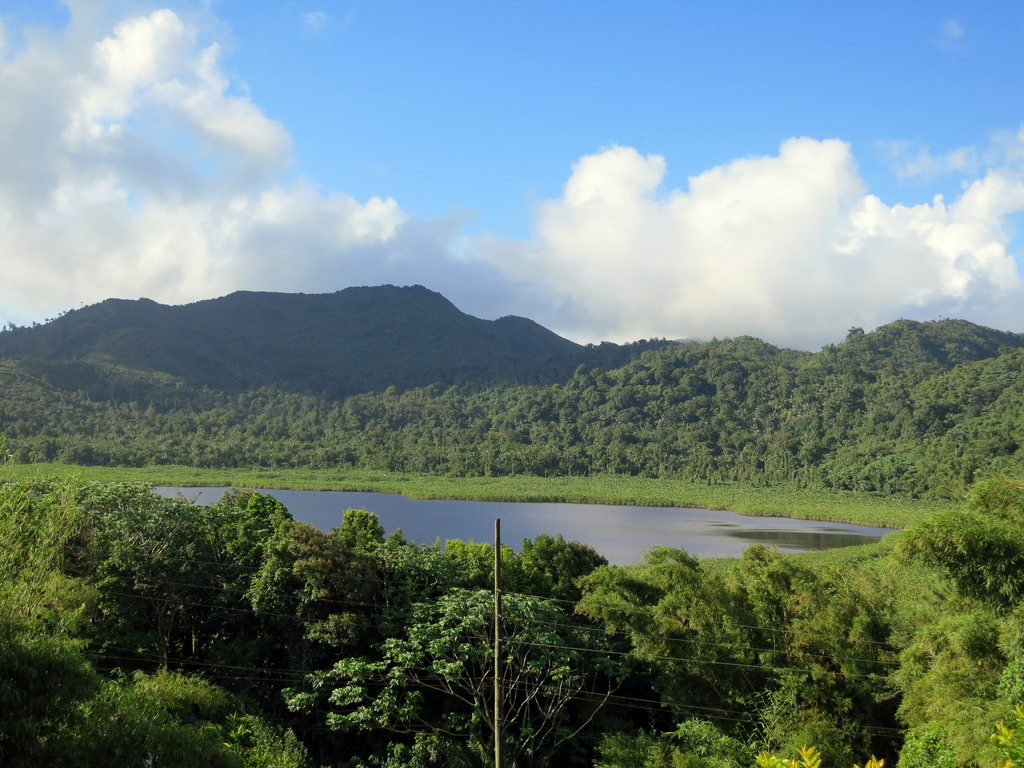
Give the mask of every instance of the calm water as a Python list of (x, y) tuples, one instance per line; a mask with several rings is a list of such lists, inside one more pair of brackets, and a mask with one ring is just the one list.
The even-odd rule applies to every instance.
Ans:
[[(426, 544), (448, 539), (493, 541), (494, 519), (501, 518), (502, 541), (518, 550), (521, 539), (561, 533), (567, 540), (577, 540), (592, 546), (612, 563), (622, 565), (640, 561), (645, 551), (655, 546), (678, 547), (700, 557), (735, 557), (751, 544), (762, 543), (788, 553), (870, 543), (885, 535), (890, 529), (782, 518), (745, 517), (730, 512), (683, 508), (551, 503), (520, 503), (429, 500), (410, 499), (401, 495), (377, 493), (263, 490), (280, 500), (297, 520), (309, 523), (326, 532), (340, 525), (345, 509), (360, 509), (375, 513), (388, 534), (400, 528), (407, 539)], [(155, 488), (157, 492), (170, 497), (179, 493), (202, 504), (217, 501), (225, 488)]]

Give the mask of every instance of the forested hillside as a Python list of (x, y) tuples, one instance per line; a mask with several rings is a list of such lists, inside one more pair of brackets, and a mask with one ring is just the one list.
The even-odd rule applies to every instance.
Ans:
[(332, 294), (235, 293), (221, 298), (179, 306), (164, 306), (148, 300), (131, 301), (114, 299), (69, 312), (43, 325), (0, 331), (0, 359), (19, 360), (27, 370), (64, 389), (86, 392), (91, 399), (117, 401), (161, 401), (173, 395), (178, 386), (237, 394), (265, 386), (332, 399), (394, 386), (403, 389), (437, 383), (532, 381), (557, 381), (580, 363), (619, 365), (636, 353), (637, 345), (584, 347), (560, 337), (525, 318), (508, 316), (489, 322), (462, 313), (444, 297), (421, 286), (352, 287)]
[[(38, 352), (0, 361), (0, 433), (6, 434), (19, 459), (122, 466), (180, 464), (216, 468), (253, 467), (368, 468), (459, 475), (581, 475), (609, 473), (760, 484), (794, 483), (806, 486), (957, 499), (980, 477), (1021, 468), (1024, 457), (1024, 337), (952, 319), (927, 323), (899, 321), (869, 333), (854, 328), (844, 340), (815, 353), (781, 349), (752, 338), (594, 347), (573, 353), (590, 357), (585, 365), (569, 354), (545, 366), (533, 358), (522, 363), (522, 377), (497, 380), (491, 375), (409, 388), (407, 379), (372, 356), (356, 365), (377, 388), (338, 399), (305, 391), (302, 378), (242, 391), (195, 386), (171, 373), (67, 358), (51, 365)], [(139, 351), (156, 360), (160, 351)], [(302, 371), (319, 370), (309, 360)]]

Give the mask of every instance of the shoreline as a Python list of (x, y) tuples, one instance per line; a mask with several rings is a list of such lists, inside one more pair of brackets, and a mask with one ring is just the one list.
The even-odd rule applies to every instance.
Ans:
[(854, 524), (895, 529), (903, 528), (932, 513), (960, 507), (956, 502), (941, 502), (878, 496), (861, 493), (802, 488), (790, 485), (760, 486), (739, 483), (703, 484), (671, 478), (648, 478), (614, 475), (578, 477), (550, 477), (516, 476), (460, 478), (369, 470), (241, 469), (223, 470), (168, 465), (137, 468), (81, 466), (61, 464), (9, 464), (2, 474), (18, 479), (47, 476), (77, 476), (86, 481), (111, 482), (142, 482), (151, 486), (188, 487), (262, 488), (269, 490), (305, 490), (395, 493), (414, 499), (440, 499), (473, 501), (575, 503), (697, 508), (711, 510), (727, 510), (751, 517), (766, 516)]

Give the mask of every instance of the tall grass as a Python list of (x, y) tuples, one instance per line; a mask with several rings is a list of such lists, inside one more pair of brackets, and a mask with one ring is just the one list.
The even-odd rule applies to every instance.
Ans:
[(688, 507), (729, 510), (752, 516), (778, 516), (896, 528), (903, 528), (926, 515), (955, 505), (946, 503), (787, 486), (760, 487), (735, 483), (708, 485), (672, 479), (655, 479), (612, 475), (544, 478), (528, 476), (458, 478), (365, 470), (345, 471), (292, 469), (284, 470), (211, 470), (180, 466), (158, 466), (139, 468), (84, 467), (60, 464), (10, 465), (8, 474), (18, 477), (41, 475), (79, 475), (83, 480), (144, 482), (154, 486), (189, 487), (236, 487), (270, 489), (358, 491), (399, 493), (411, 498), (522, 502), (526, 501)]

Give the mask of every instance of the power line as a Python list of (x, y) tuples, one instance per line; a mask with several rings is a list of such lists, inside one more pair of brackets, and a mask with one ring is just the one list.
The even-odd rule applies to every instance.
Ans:
[[(657, 642), (718, 647), (739, 654), (779, 653), (791, 655), (792, 651), (786, 648), (776, 649), (734, 644), (710, 642), (699, 638), (676, 638), (622, 630), (609, 631), (601, 627), (590, 627), (579, 624), (564, 624), (549, 622), (526, 615), (502, 614), (505, 620), (557, 627), (561, 626), (570, 631), (609, 635), (618, 635), (625, 639), (639, 637)], [(154, 596), (107, 589), (104, 594), (147, 601), (166, 600), (182, 607), (204, 608), (214, 611), (249, 614), (257, 617), (285, 619), (300, 624), (327, 620), (331, 617), (317, 617), (193, 601), (182, 601), (180, 595)], [(800, 667), (715, 661), (663, 654), (654, 656), (634, 652), (597, 649), (584, 649), (590, 652), (602, 652), (615, 655), (632, 656), (644, 660), (663, 660), (693, 663), (723, 664), (775, 671), (809, 672), (808, 668)], [(900, 662), (881, 659), (866, 659), (858, 657), (841, 657), (831, 654), (801, 652), (801, 655), (841, 664), (856, 662), (898, 667)], [(367, 608), (383, 611), (404, 610), (406, 606), (359, 602), (350, 600), (330, 600), (319, 598), (313, 602), (352, 608)], [(380, 622), (363, 621), (358, 615), (345, 617), (349, 627), (380, 628)], [(165, 583), (190, 588), (213, 590), (218, 588), (206, 585), (178, 582)], [(850, 672), (843, 676), (867, 678), (872, 676)], [(541, 596), (511, 594), (516, 597), (527, 597), (544, 600)], [(757, 630), (771, 628), (751, 627)], [(479, 593), (484, 590), (468, 590)]]
[[(704, 659), (663, 654), (653, 655), (639, 654), (634, 651), (622, 651), (611, 649), (529, 642), (511, 636), (508, 642), (547, 648), (553, 648), (636, 658), (643, 661), (672, 661), (686, 663), (738, 667), (779, 672), (811, 673), (811, 669), (804, 667), (772, 665)], [(247, 614), (259, 617), (281, 618), (301, 624), (325, 620), (321, 618), (263, 611), (253, 609), (182, 600), (170, 595), (167, 601), (181, 607), (205, 608), (216, 611)], [(805, 654), (840, 664), (851, 661), (899, 666), (899, 662), (887, 662), (880, 660), (844, 659), (824, 654)], [(723, 648), (737, 653), (752, 652), (774, 652), (774, 649), (757, 649), (749, 646), (707, 643), (711, 646)], [(149, 596), (112, 590), (106, 590), (107, 594), (133, 599), (149, 601), (155, 599)], [(373, 629), (381, 627), (379, 622), (367, 622), (351, 618), (346, 620), (350, 626)], [(704, 641), (644, 635), (649, 638), (661, 642), (682, 642), (698, 645)], [(554, 623), (543, 622), (524, 616), (502, 614), (502, 619), (550, 624)], [(348, 606), (379, 608), (376, 604), (336, 601), (332, 604)], [(843, 677), (871, 679), (872, 675), (849, 672), (839, 672)], [(594, 632), (600, 629), (569, 625), (568, 629)], [(781, 649), (778, 653), (787, 653), (786, 649)]]
[[(664, 635), (654, 635), (633, 630), (611, 630), (603, 627), (574, 624), (567, 625), (554, 621), (546, 621), (530, 617), (508, 614), (506, 618), (522, 621), (531, 621), (536, 624), (551, 626), (563, 626), (573, 631), (618, 636), (628, 640), (639, 638), (668, 643), (685, 643), (695, 645), (724, 648), (729, 650), (752, 653), (778, 653), (791, 654), (791, 650), (784, 648), (769, 648), (708, 641), (700, 637), (700, 629), (695, 630), (698, 636), (691, 638), (683, 638)], [(801, 651), (799, 655), (840, 662), (858, 662), (900, 667), (899, 660), (869, 659), (854, 657), (838, 657), (834, 654), (816, 653)], [(796, 633), (791, 630), (777, 630), (794, 636)], [(857, 645), (861, 641), (850, 641), (851, 646)], [(741, 627), (758, 628), (747, 625), (732, 625)]]
[[(511, 638), (506, 642), (535, 647), (576, 651), (588, 653), (598, 653), (612, 655), (634, 657), (644, 661), (662, 661), (704, 664), (711, 666), (720, 666), (779, 672), (799, 672), (809, 674), (815, 670), (799, 667), (788, 667), (717, 660), (692, 658), (662, 655), (638, 656), (631, 651), (618, 651), (577, 646), (558, 645), (547, 643), (540, 643)], [(850, 678), (872, 679), (877, 676), (848, 672), (836, 672), (843, 677)]]
[[(582, 631), (599, 631), (631, 637), (639, 637), (672, 642), (692, 642), (682, 638), (672, 638), (647, 634), (631, 630), (611, 630), (585, 627), (579, 624), (575, 626)], [(367, 603), (332, 598), (318, 597), (313, 603), (385, 609), (393, 607), (382, 603)], [(792, 638), (795, 634), (794, 629), (740, 623), (733, 623), (733, 627), (785, 635)], [(551, 597), (503, 590), (503, 594), (512, 597), (522, 597), (576, 606), (577, 602)], [(883, 646), (898, 651), (901, 647), (886, 641), (866, 639), (846, 640), (850, 647), (867, 645)], [(215, 585), (167, 581), (162, 584), (198, 589), (215, 590), (220, 589)], [(418, 581), (396, 579), (388, 581), (388, 586), (409, 586), (418, 587), (427, 586)], [(180, 562), (216, 565), (232, 568), (240, 566), (181, 558), (169, 558)], [(346, 576), (347, 580), (382, 585), (381, 579), (355, 576)], [(801, 634), (819, 637), (835, 642), (837, 637), (832, 634), (801, 630)], [(655, 620), (662, 619), (648, 607), (629, 606)], [(894, 665), (899, 663), (879, 660), (848, 658), (843, 660)], [(758, 652), (770, 652), (776, 649), (748, 647), (743, 650)], [(828, 654), (805, 653), (820, 658), (836, 658)], [(455, 587), (472, 591), (484, 591), (481, 589)], [(249, 570), (258, 571), (263, 568), (252, 568)]]

